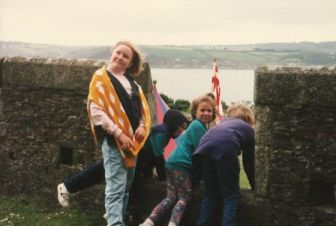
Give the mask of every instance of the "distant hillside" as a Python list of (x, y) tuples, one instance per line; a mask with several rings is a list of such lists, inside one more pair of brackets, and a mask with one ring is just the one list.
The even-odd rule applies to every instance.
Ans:
[[(154, 46), (144, 45), (140, 47), (144, 54), (147, 62), (153, 67), (182, 68), (182, 67), (195, 68), (207, 68), (211, 67), (212, 57), (215, 56), (220, 67), (230, 69), (250, 69), (261, 65), (276, 66), (336, 66), (336, 41), (334, 42), (326, 42), (314, 43), (310, 42), (288, 43), (271, 43), (238, 45), (213, 45), (165, 46)], [(99, 60), (107, 60), (110, 58), (111, 46), (62, 46), (42, 44), (37, 44), (17, 42), (6, 42), (0, 41), (0, 57), (7, 56), (42, 57), (46, 57), (76, 59), (81, 58)]]

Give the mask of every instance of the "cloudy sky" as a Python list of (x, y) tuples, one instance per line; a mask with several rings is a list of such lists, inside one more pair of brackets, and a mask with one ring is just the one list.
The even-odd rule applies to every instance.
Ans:
[(117, 0), (0, 0), (0, 41), (18, 41), (40, 43), (74, 45), (110, 45), (121, 39), (127, 39), (139, 44), (172, 44), (176, 45), (193, 44), (241, 44), (271, 42), (291, 42), (310, 41), (315, 42), (336, 40), (336, 0)]

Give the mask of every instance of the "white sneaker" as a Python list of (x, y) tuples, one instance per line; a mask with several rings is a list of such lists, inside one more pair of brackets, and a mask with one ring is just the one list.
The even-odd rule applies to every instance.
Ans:
[(143, 223), (138, 226), (154, 226), (154, 222), (149, 218), (147, 218)]
[(103, 215), (103, 217), (107, 222), (107, 214), (106, 211)]
[(60, 183), (62, 184), (58, 184), (57, 188), (58, 194), (58, 200), (61, 206), (65, 208), (69, 206), (69, 196), (70, 194), (64, 184), (65, 183)]

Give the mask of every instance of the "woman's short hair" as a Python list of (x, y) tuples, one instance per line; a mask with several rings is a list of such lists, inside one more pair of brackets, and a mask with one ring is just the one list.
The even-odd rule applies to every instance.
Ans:
[(193, 100), (191, 104), (191, 115), (193, 120), (196, 119), (196, 115), (197, 109), (198, 107), (201, 102), (206, 102), (210, 104), (212, 108), (212, 122), (216, 117), (216, 107), (215, 100), (211, 97), (207, 95), (203, 95)]
[(255, 117), (253, 112), (251, 108), (245, 104), (238, 102), (237, 103), (233, 103), (228, 109), (227, 112), (227, 116), (230, 117), (237, 118), (241, 119), (246, 122), (252, 126), (256, 125), (255, 124)]
[(126, 73), (137, 75), (139, 75), (143, 69), (143, 61), (142, 56), (139, 50), (134, 44), (129, 41), (120, 41), (115, 44), (114, 48), (118, 47), (116, 46), (124, 45), (128, 46), (132, 51), (132, 57), (130, 66), (126, 71)]

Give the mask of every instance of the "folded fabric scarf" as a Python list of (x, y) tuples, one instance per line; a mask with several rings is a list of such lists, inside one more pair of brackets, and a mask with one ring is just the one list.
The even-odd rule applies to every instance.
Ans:
[[(124, 134), (130, 138), (132, 138), (134, 133), (131, 124), (115, 90), (107, 74), (105, 66), (97, 70), (94, 74), (90, 84), (88, 99), (88, 104), (91, 100), (100, 107), (117, 126), (121, 129)], [(116, 140), (117, 147), (124, 159), (125, 167), (134, 167), (136, 162), (136, 157), (139, 152), (145, 143), (150, 131), (150, 113), (148, 104), (144, 95), (141, 88), (139, 86), (139, 92), (142, 105), (141, 113), (145, 126), (145, 134), (144, 138), (140, 141), (133, 139), (134, 147), (126, 151), (121, 149), (120, 141)], [(91, 129), (94, 136), (96, 143), (97, 141), (97, 132), (90, 113), (90, 109), (88, 108), (89, 117), (90, 119)]]

